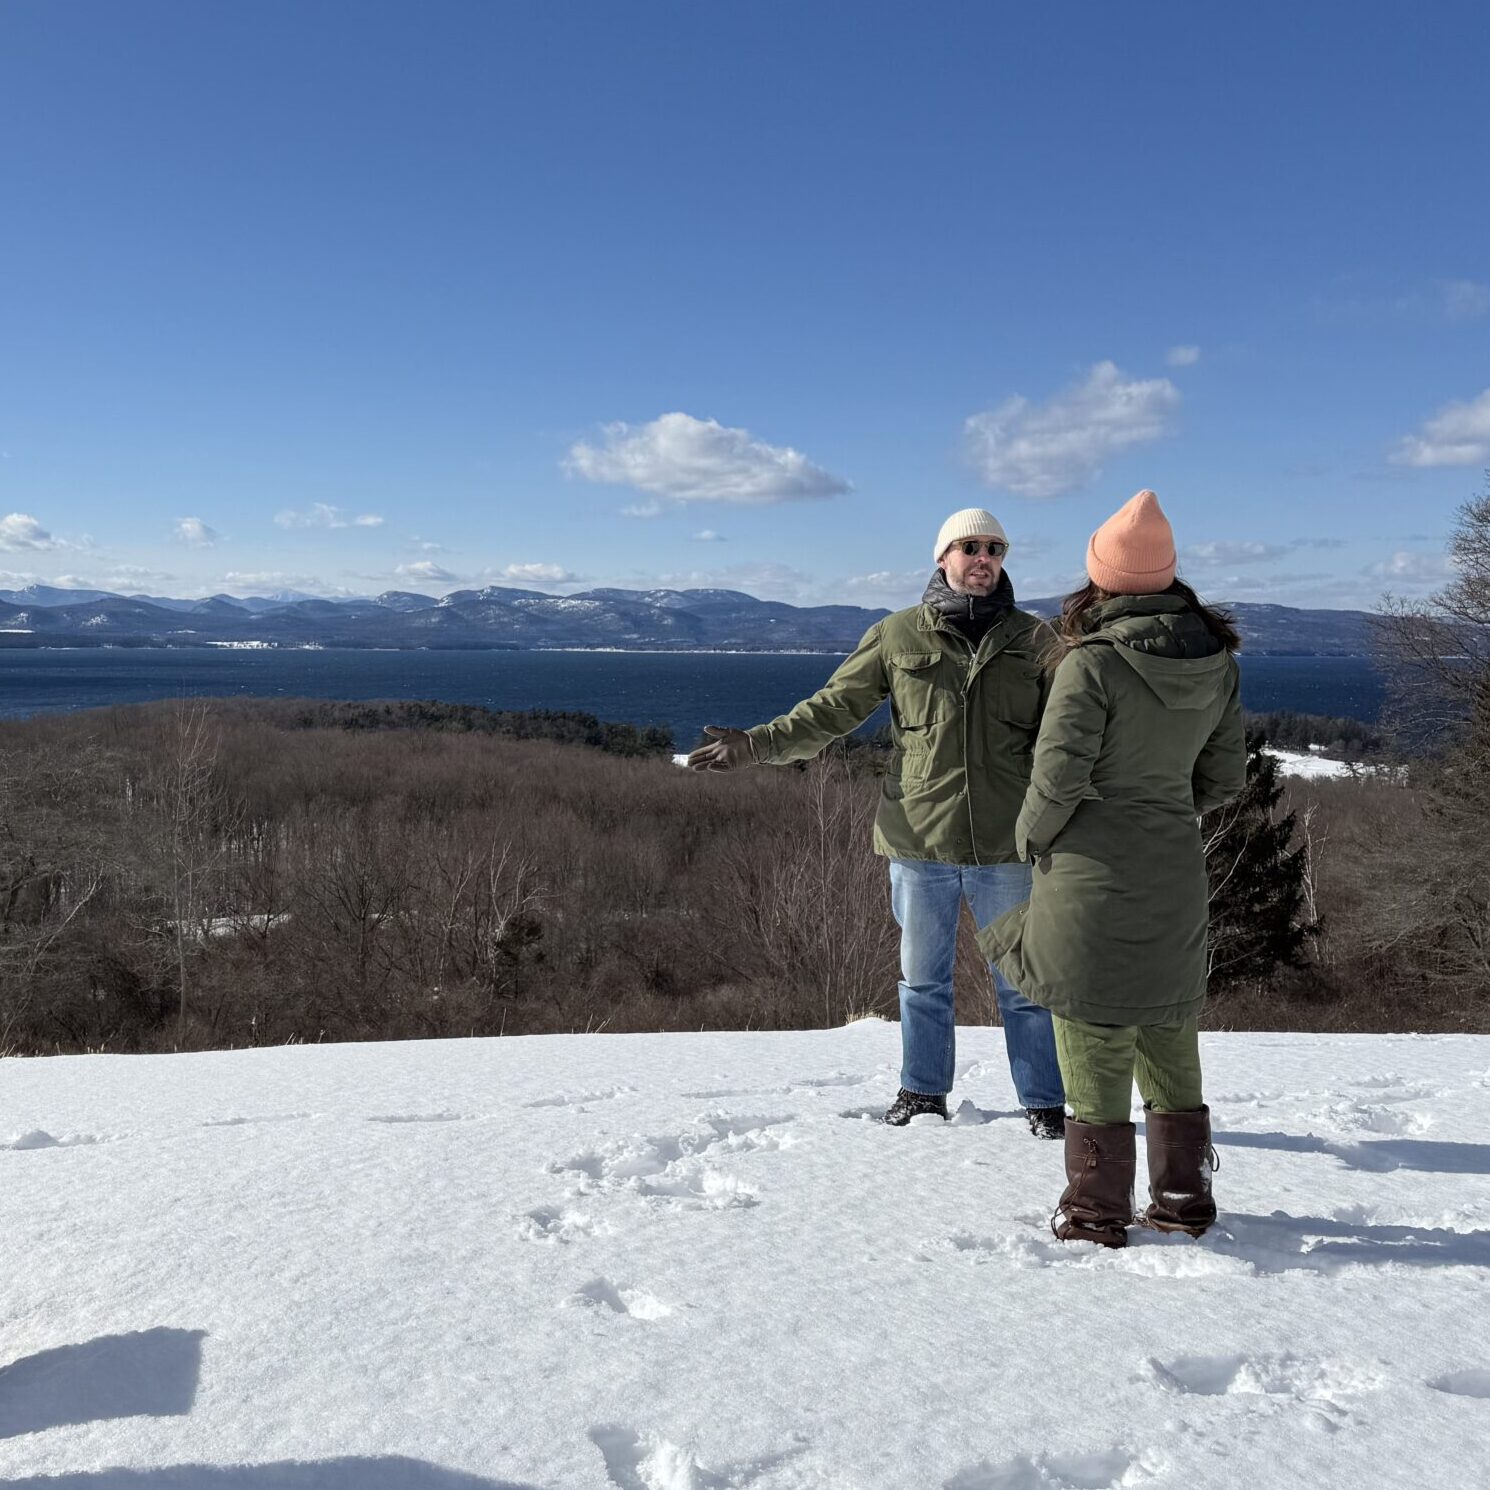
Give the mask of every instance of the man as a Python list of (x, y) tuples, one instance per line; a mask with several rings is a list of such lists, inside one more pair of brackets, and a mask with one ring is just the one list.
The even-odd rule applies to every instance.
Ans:
[[(1015, 608), (1012, 585), (1002, 565), (1009, 543), (1000, 522), (981, 508), (953, 513), (942, 526), (933, 549), (937, 567), (919, 605), (898, 611), (874, 625), (821, 690), (772, 722), (744, 730), (708, 727), (712, 741), (687, 757), (691, 769), (716, 770), (804, 761), (861, 725), (888, 696), (894, 749), (883, 781), (874, 834), (875, 851), (889, 858), (893, 911), (902, 933), (900, 999), (903, 1053), (900, 1091), (883, 1120), (897, 1127), (924, 1113), (948, 1118), (946, 1100), (955, 1074), (953, 974), (958, 916), (965, 899), (979, 929), (1030, 896), (1031, 870), (1015, 854), (1014, 826), (1030, 776), (1032, 752), (1049, 685), (1040, 660), (1053, 635), (1041, 619)], [(1023, 997), (993, 968), (1013, 1080), (1033, 1134), (1058, 1139), (1064, 1130), (1064, 1099), (1049, 1013)]]

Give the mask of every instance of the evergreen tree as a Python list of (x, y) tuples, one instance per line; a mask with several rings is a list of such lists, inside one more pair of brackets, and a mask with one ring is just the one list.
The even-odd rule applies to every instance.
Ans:
[(1209, 965), (1212, 978), (1225, 981), (1269, 977), (1276, 969), (1300, 965), (1306, 939), (1320, 929), (1306, 915), (1307, 848), (1292, 846), (1296, 825), (1296, 813), (1277, 814), (1283, 791), (1275, 759), (1265, 751), (1263, 734), (1250, 732), (1247, 737), (1247, 785), (1238, 799), (1204, 819), (1211, 915)]

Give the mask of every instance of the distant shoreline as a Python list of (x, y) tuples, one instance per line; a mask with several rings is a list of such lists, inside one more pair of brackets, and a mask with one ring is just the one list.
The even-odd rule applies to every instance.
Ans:
[[(190, 652), (213, 656), (234, 653), (302, 653), (309, 652), (363, 654), (371, 653), (536, 655), (543, 654), (687, 656), (776, 656), (845, 657), (850, 652), (840, 649), (772, 649), (720, 648), (463, 646), (355, 646), (314, 643), (233, 642), (219, 643), (46, 642), (29, 645), (5, 642), (4, 636), (17, 634), (0, 632), (0, 654), (50, 651), (87, 652)], [(1243, 662), (1248, 658), (1373, 661), (1371, 653), (1322, 651), (1263, 651), (1245, 648), (1238, 655)]]

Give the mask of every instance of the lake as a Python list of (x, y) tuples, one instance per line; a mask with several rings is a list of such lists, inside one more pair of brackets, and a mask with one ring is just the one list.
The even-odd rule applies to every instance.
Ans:
[[(580, 710), (618, 722), (669, 726), (681, 749), (691, 745), (705, 722), (746, 726), (772, 718), (818, 687), (840, 659), (823, 655), (444, 651), (149, 649), (0, 650), (0, 716), (10, 717), (189, 696), (241, 696), (430, 699), (501, 709)], [(1254, 711), (1281, 709), (1376, 720), (1383, 700), (1383, 682), (1369, 659), (1356, 657), (1258, 657), (1242, 659), (1243, 703)]]

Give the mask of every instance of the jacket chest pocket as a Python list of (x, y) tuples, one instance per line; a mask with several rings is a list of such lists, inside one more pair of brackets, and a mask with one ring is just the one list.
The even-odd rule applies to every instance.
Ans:
[(895, 724), (900, 730), (915, 731), (927, 729), (937, 716), (937, 676), (940, 671), (936, 664), (941, 660), (939, 653), (929, 652), (915, 653), (903, 652), (891, 654), (889, 659), (891, 709)]
[(1038, 664), (1015, 657), (1004, 657), (997, 666), (993, 692), (993, 708), (996, 717), (1019, 729), (1033, 731), (1037, 729), (1040, 720), (1043, 672)]

